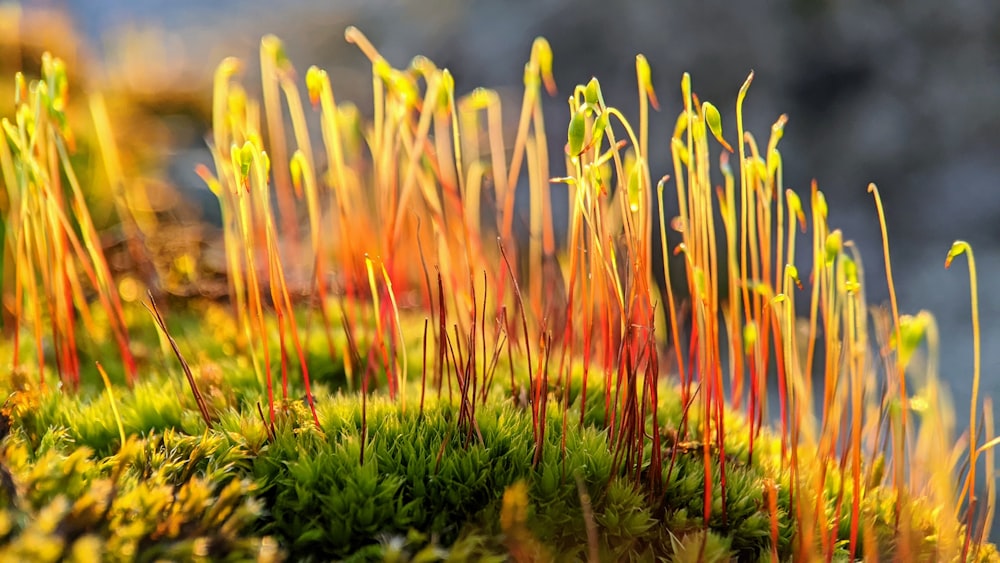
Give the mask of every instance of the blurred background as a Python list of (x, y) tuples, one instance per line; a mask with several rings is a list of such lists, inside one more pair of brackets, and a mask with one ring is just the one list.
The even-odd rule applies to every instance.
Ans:
[[(495, 88), (508, 100), (507, 118), (515, 120), (523, 68), (534, 36), (544, 35), (552, 44), (559, 95), (547, 103), (546, 114), (554, 154), (561, 154), (567, 120), (566, 100), (575, 85), (597, 75), (609, 102), (636, 116), (635, 55), (642, 52), (649, 59), (662, 110), (654, 119), (653, 142), (664, 140), (650, 162), (654, 179), (671, 171), (667, 140), (680, 107), (679, 81), (683, 71), (691, 72), (696, 92), (722, 109), (726, 137), (735, 140), (734, 97), (750, 69), (757, 73), (746, 102), (747, 126), (762, 142), (780, 113), (790, 116), (782, 143), (786, 185), (806, 194), (814, 177), (830, 202), (830, 223), (858, 243), (866, 263), (870, 302), (887, 300), (878, 223), (867, 182), (877, 182), (885, 202), (900, 307), (905, 314), (928, 308), (938, 319), (942, 335), (941, 373), (952, 389), (960, 428), (966, 426), (972, 371), (972, 348), (967, 270), (964, 257), (948, 272), (942, 266), (952, 241), (965, 238), (975, 249), (981, 284), (983, 327), (983, 392), (1000, 400), (1000, 293), (994, 290), (1000, 277), (1000, 2), (989, 0), (883, 2), (802, 0), (725, 2), (718, 0), (663, 2), (634, 0), (614, 6), (598, 0), (417, 0), (159, 1), (67, 0), (3, 5), (2, 65), (35, 64), (43, 48), (66, 58), (80, 91), (105, 90), (131, 181), (146, 183), (157, 205), (174, 206), (184, 228), (201, 229), (198, 216), (210, 221), (218, 215), (215, 200), (193, 172), (195, 164), (211, 162), (204, 139), (208, 129), (212, 72), (224, 56), (235, 55), (248, 62), (245, 84), (252, 93), (260, 38), (267, 33), (279, 35), (300, 74), (312, 63), (329, 70), (338, 100), (354, 100), (365, 113), (370, 94), (369, 62), (342, 38), (345, 25), (358, 25), (394, 66), (405, 66), (414, 55), (423, 54), (453, 73), (460, 93), (480, 85)], [(552, 174), (561, 175), (561, 162), (555, 162)]]

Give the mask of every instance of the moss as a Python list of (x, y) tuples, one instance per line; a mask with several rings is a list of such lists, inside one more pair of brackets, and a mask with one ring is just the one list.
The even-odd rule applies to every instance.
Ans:
[[(273, 561), (279, 554), (275, 541), (254, 535), (252, 525), (264, 508), (255, 498), (255, 485), (219, 459), (204, 462), (207, 437), (178, 437), (175, 433), (129, 442), (114, 455), (101, 458), (88, 448), (74, 445), (66, 433), (54, 428), (51, 432), (62, 435), (34, 456), (18, 430), (5, 439), (2, 452), (3, 471), (9, 475), (12, 485), (3, 489), (0, 523), (0, 559), (42, 561), (73, 560), (149, 561), (165, 559), (237, 561), (250, 557)], [(208, 454), (237, 455), (240, 451), (226, 447)]]
[[(313, 67), (305, 76), (308, 93), (321, 112), (331, 174), (331, 208), (321, 207), (313, 155), (305, 145), (288, 158), (279, 129), (285, 93), (297, 140), (308, 134), (291, 67), (276, 37), (262, 41), (263, 107), (273, 148), (265, 151), (259, 113), (233, 78), (237, 63), (225, 60), (217, 77), (216, 173), (199, 170), (221, 201), (232, 310), (196, 300), (153, 322), (137, 305), (122, 308), (84, 205), (60, 207), (61, 187), (39, 171), (56, 170), (72, 178), (70, 159), (39, 150), (27, 134), (27, 119), (63, 151), (71, 138), (65, 122), (65, 66), (47, 57), (44, 80), (22, 88), (18, 127), (6, 120), (0, 160), (11, 201), (26, 203), (4, 209), (11, 236), (21, 241), (52, 231), (59, 241), (84, 233), (83, 247), (5, 244), (4, 264), (15, 265), (19, 276), (0, 290), (21, 316), (20, 344), (0, 345), (2, 360), (40, 357), (37, 368), (16, 365), (6, 385), (0, 465), (0, 556), (23, 559), (163, 559), (530, 560), (745, 561), (869, 557), (955, 558), (971, 534), (956, 515), (974, 502), (889, 484), (884, 464), (895, 458), (896, 483), (931, 481), (900, 470), (914, 428), (905, 426), (907, 399), (894, 385), (926, 329), (911, 325), (903, 353), (875, 371), (858, 260), (838, 230), (830, 231), (823, 193), (813, 190), (815, 304), (807, 318), (795, 315), (793, 293), (802, 284), (792, 255), (796, 221), (806, 223), (802, 203), (793, 192), (781, 193), (780, 117), (763, 154), (742, 126), (743, 86), (737, 107), (742, 199), (726, 156), (720, 161), (725, 187), (714, 192), (708, 167), (711, 138), (729, 153), (718, 108), (694, 95), (688, 74), (682, 80), (683, 109), (669, 143), (683, 211), (678, 219), (693, 318), (682, 343), (677, 302), (671, 290), (663, 313), (653, 299), (649, 223), (657, 203), (663, 225), (663, 180), (653, 189), (648, 162), (648, 105), (657, 105), (646, 58), (636, 58), (641, 114), (635, 128), (604, 99), (597, 79), (572, 90), (564, 183), (572, 186), (568, 248), (555, 249), (541, 94), (553, 90), (551, 49), (542, 38), (534, 43), (525, 74), (525, 97), (509, 174), (500, 131), (468, 126), (482, 109), (498, 122), (498, 95), (481, 89), (456, 102), (452, 75), (420, 57), (406, 70), (391, 68), (357, 29), (346, 34), (372, 60), (377, 119), (369, 129), (350, 106), (336, 106), (326, 73)], [(794, 351), (798, 323), (844, 355), (829, 355), (820, 431), (811, 404), (811, 352), (801, 359)], [(531, 204), (529, 248), (513, 248), (513, 188), (527, 159)], [(780, 388), (780, 429), (762, 428), (772, 352)], [(496, 229), (481, 225), (482, 185), (488, 176), (496, 186)], [(689, 347), (677, 360), (678, 382), (660, 364), (667, 323), (673, 348)], [(747, 226), (737, 267), (736, 210), (741, 205), (758, 218)], [(283, 244), (313, 246), (308, 268), (289, 261)], [(294, 301), (292, 279), (316, 287), (317, 304)], [(297, 235), (295, 192), (304, 198), (310, 238)], [(999, 560), (993, 545), (969, 542), (982, 560)], [(97, 305), (87, 301), (76, 268), (86, 270)], [(720, 286), (744, 292), (722, 309)], [(107, 364), (115, 384), (96, 377), (94, 360)], [(324, 212), (339, 218), (328, 246)], [(716, 260), (723, 234), (730, 251), (726, 265)], [(489, 152), (475, 153), (479, 137), (489, 138)], [(421, 217), (429, 218), (433, 241), (421, 231)], [(333, 297), (331, 273), (344, 285)], [(716, 241), (716, 208), (724, 224)], [(278, 209), (271, 210), (272, 175)]]
[[(685, 561), (705, 542), (705, 557), (717, 552), (748, 562), (765, 557), (770, 548), (770, 521), (762, 482), (772, 478), (781, 483), (778, 508), (781, 521), (778, 554), (789, 559), (794, 550), (788, 475), (763, 454), (752, 461), (737, 447), (728, 452), (726, 501), (723, 509), (718, 455), (713, 451), (712, 513), (707, 537), (703, 527), (704, 470), (701, 447), (683, 446), (664, 468), (658, 496), (636, 483), (616, 460), (600, 415), (579, 426), (579, 396), (569, 407), (566, 434), (562, 435), (562, 410), (552, 400), (544, 456), (534, 467), (531, 415), (501, 384), (477, 410), (478, 432), (469, 440), (457, 425), (457, 405), (430, 394), (422, 414), (413, 400), (404, 409), (381, 393), (369, 398), (364, 420), (355, 394), (322, 395), (318, 405), (322, 428), (315, 428), (304, 402), (293, 400), (280, 409), (273, 439), (257, 410), (252, 390), (228, 388), (244, 398), (237, 407), (222, 410), (211, 430), (198, 423), (185, 431), (181, 420), (197, 411), (193, 401), (178, 400), (177, 374), (164, 373), (116, 394), (134, 438), (120, 448), (105, 396), (97, 391), (77, 394), (45, 393), (36, 408), (16, 412), (4, 456), (19, 489), (31, 492), (19, 501), (44, 523), (70, 520), (87, 533), (69, 540), (50, 539), (60, 550), (129, 550), (177, 558), (215, 544), (245, 554), (278, 546), (294, 559), (423, 557), (459, 560), (458, 553), (502, 556), (512, 550), (511, 531), (503, 526), (503, 493), (519, 482), (527, 483), (525, 537), (567, 560), (587, 558), (589, 547), (581, 490), (588, 491), (602, 559), (669, 559)], [(891, 549), (893, 504), (869, 495), (864, 509), (875, 526), (880, 549)], [(211, 527), (183, 523), (212, 517), (205, 511), (218, 502), (234, 504), (239, 507), (222, 537), (211, 536)], [(24, 527), (10, 530), (16, 547), (43, 532)], [(75, 516), (85, 503), (111, 505), (106, 515)], [(680, 413), (664, 408), (663, 426), (676, 429)], [(660, 390), (665, 406), (676, 400), (670, 386)], [(115, 513), (128, 507), (135, 520), (119, 521)], [(143, 404), (165, 411), (142, 418)], [(169, 396), (170, 407), (160, 407), (153, 396)], [(914, 521), (931, 508), (913, 505)], [(733, 441), (739, 443), (737, 418), (731, 426)], [(121, 530), (123, 540), (112, 540), (110, 530)], [(840, 538), (850, 531), (841, 517)], [(763, 434), (760, 453), (773, 438)], [(254, 379), (232, 378), (254, 388)], [(603, 390), (595, 385), (592, 397), (603, 397)], [(70, 423), (85, 412), (87, 423)], [(932, 552), (934, 540), (921, 539)]]

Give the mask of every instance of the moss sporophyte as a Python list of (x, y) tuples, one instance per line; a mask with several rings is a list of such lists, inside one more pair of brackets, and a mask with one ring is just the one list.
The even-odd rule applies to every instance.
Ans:
[[(167, 221), (137, 204), (149, 197), (123, 178), (106, 106), (96, 93), (89, 106), (94, 127), (72, 132), (65, 64), (47, 55), (38, 81), (16, 76), (15, 111), (2, 124), (4, 345), (8, 397), (1, 410), (0, 553), (8, 560), (550, 560), (621, 561), (1000, 560), (989, 542), (995, 499), (993, 405), (979, 399), (979, 324), (975, 267), (969, 245), (958, 242), (946, 258), (969, 257), (976, 362), (968, 434), (959, 438), (935, 368), (939, 337), (930, 314), (903, 315), (897, 306), (882, 199), (871, 185), (883, 237), (889, 307), (870, 307), (859, 250), (830, 222), (825, 197), (815, 184), (804, 195), (784, 187), (780, 141), (788, 118), (777, 118), (765, 143), (744, 129), (742, 116), (753, 73), (738, 90), (734, 133), (718, 107), (696, 96), (688, 73), (680, 79), (681, 110), (671, 133), (651, 130), (648, 110), (661, 108), (647, 59), (636, 57), (639, 117), (632, 122), (605, 98), (598, 78), (569, 89), (565, 150), (551, 155), (541, 101), (557, 93), (550, 45), (538, 38), (529, 53), (519, 114), (509, 122), (496, 91), (480, 89), (459, 96), (450, 72), (419, 56), (406, 69), (391, 66), (357, 28), (345, 34), (372, 63), (372, 116), (336, 99), (329, 74), (314, 66), (300, 76), (275, 36), (261, 42), (262, 101), (253, 100), (238, 80), (244, 63), (226, 58), (215, 72), (211, 144), (213, 159), (196, 170), (220, 202), (228, 299), (175, 298), (110, 264), (88, 207), (101, 181), (74, 174), (74, 151), (98, 150), (111, 181), (122, 234), (138, 246)], [(655, 153), (671, 156), (669, 176), (649, 170)], [(318, 120), (322, 148), (314, 148), (309, 112)], [(99, 140), (76, 147), (75, 135)], [(560, 234), (556, 214), (569, 218)]]

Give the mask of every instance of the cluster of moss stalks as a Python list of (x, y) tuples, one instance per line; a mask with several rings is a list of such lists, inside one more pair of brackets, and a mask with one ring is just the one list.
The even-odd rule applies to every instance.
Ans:
[[(456, 424), (458, 409), (445, 390), (429, 393), (422, 411), (415, 399), (404, 406), (376, 390), (367, 406), (367, 440), (362, 439), (362, 414), (356, 393), (346, 392), (343, 368), (324, 355), (318, 336), (308, 359), (316, 375), (317, 428), (303, 399), (283, 403), (272, 431), (259, 410), (265, 395), (246, 361), (230, 358), (213, 340), (234, 330), (214, 305), (203, 304), (212, 314), (177, 313), (175, 326), (190, 354), (201, 358), (191, 369), (215, 418), (208, 428), (175, 366), (152, 362), (149, 373), (132, 390), (116, 389), (112, 402), (99, 384), (87, 385), (75, 394), (39, 389), (31, 377), (17, 372), (7, 381), (14, 387), (4, 409), (3, 475), (0, 554), (19, 560), (278, 560), (287, 555), (293, 560), (463, 561), (468, 560), (595, 560), (752, 561), (791, 558), (794, 540), (787, 480), (777, 461), (779, 445), (765, 434), (749, 461), (745, 430), (739, 417), (731, 417), (727, 438), (728, 482), (724, 511), (719, 483), (710, 484), (714, 508), (707, 530), (703, 521), (704, 472), (698, 443), (677, 443), (676, 457), (663, 472), (661, 493), (655, 496), (635, 485), (607, 445), (603, 389), (593, 387), (582, 423), (562, 427), (563, 412), (556, 401), (550, 404), (544, 456), (534, 465), (530, 409), (500, 383), (477, 412), (478, 429), (472, 439)], [(888, 494), (867, 496), (862, 510), (876, 525), (870, 531), (887, 558), (892, 552), (894, 498)], [(933, 508), (912, 500), (914, 533), (932, 554), (934, 546)], [(660, 428), (677, 429), (682, 421), (680, 397), (665, 383), (661, 392)], [(568, 390), (551, 388), (554, 397), (569, 392), (571, 421), (580, 418), (580, 377), (577, 371)], [(770, 537), (774, 517), (779, 541), (772, 552)], [(768, 481), (778, 491), (769, 508)], [(992, 549), (982, 549), (983, 561), (994, 558)]]
[[(17, 116), (3, 122), (4, 300), (12, 319), (0, 356), (11, 367), (0, 417), (0, 560), (382, 560), (386, 561), (557, 560), (782, 561), (809, 557), (934, 560), (946, 555), (991, 562), (1000, 557), (956, 512), (976, 508), (968, 489), (952, 507), (907, 489), (902, 461), (927, 449), (907, 450), (907, 390), (893, 387), (877, 410), (870, 354), (859, 260), (827, 222), (823, 194), (813, 191), (817, 279), (811, 331), (820, 316), (826, 344), (850, 351), (851, 366), (829, 359), (822, 429), (810, 428), (811, 370), (794, 362), (795, 219), (806, 223), (798, 197), (780, 191), (780, 119), (762, 159), (737, 110), (744, 201), (742, 278), (737, 265), (735, 182), (726, 157), (721, 162), (728, 195), (715, 201), (707, 170), (709, 133), (727, 149), (717, 108), (697, 99), (684, 77), (685, 106), (672, 140), (682, 210), (677, 225), (694, 302), (689, 354), (675, 354), (680, 382), (660, 369), (658, 329), (679, 349), (678, 303), (668, 289), (668, 315), (651, 298), (652, 217), (657, 203), (663, 223), (663, 180), (653, 188), (648, 169), (648, 104), (657, 105), (645, 58), (636, 59), (642, 112), (639, 134), (605, 101), (596, 80), (573, 91), (563, 183), (572, 186), (570, 248), (557, 256), (552, 229), (547, 150), (538, 95), (551, 81), (551, 50), (537, 41), (525, 74), (526, 96), (508, 174), (496, 93), (480, 90), (456, 102), (451, 75), (419, 57), (406, 72), (391, 68), (356, 29), (347, 34), (373, 61), (375, 125), (363, 127), (353, 106), (335, 104), (326, 74), (314, 68), (305, 77), (311, 100), (321, 109), (335, 195), (320, 190), (293, 70), (275, 37), (263, 41), (264, 104), (273, 151), (263, 151), (259, 108), (232, 79), (239, 65), (228, 59), (216, 75), (215, 171), (199, 170), (222, 204), (231, 300), (225, 306), (196, 300), (162, 309), (141, 295), (135, 274), (113, 279), (72, 164), (64, 65), (46, 57), (40, 82), (16, 81)], [(511, 262), (514, 189), (524, 159), (532, 186), (531, 249)], [(928, 326), (895, 314), (898, 379)], [(782, 430), (763, 428), (770, 354), (778, 360)], [(115, 196), (125, 230), (139, 238), (145, 228), (132, 192)], [(497, 230), (481, 225), (487, 170), (496, 188)], [(743, 292), (743, 311), (734, 297), (723, 314), (742, 329), (722, 328), (718, 286), (726, 282)], [(284, 91), (299, 149), (287, 156), (279, 93)], [(292, 297), (293, 273), (315, 284), (318, 307)], [(314, 248), (306, 269), (283, 264), (284, 245)], [(714, 204), (724, 217), (729, 258), (717, 254)], [(297, 238), (296, 197), (307, 200), (310, 237)], [(335, 245), (321, 236), (332, 207), (339, 216)], [(973, 437), (969, 490), (975, 491), (976, 452), (991, 450)], [(438, 280), (432, 284), (421, 242), (428, 236)], [(722, 382), (724, 346), (731, 355), (730, 399)], [(294, 213), (271, 210), (270, 173), (274, 173), (278, 203)], [(387, 259), (371, 259), (362, 246), (376, 239)], [(569, 296), (563, 304), (551, 297), (558, 281)], [(615, 140), (613, 122), (626, 129), (629, 142)], [(488, 134), (477, 122), (480, 110), (488, 111)], [(498, 252), (480, 243), (499, 233)], [(433, 236), (421, 231), (420, 216), (433, 225)], [(339, 296), (325, 279), (340, 275)], [(921, 404), (937, 406), (936, 395), (923, 394)]]

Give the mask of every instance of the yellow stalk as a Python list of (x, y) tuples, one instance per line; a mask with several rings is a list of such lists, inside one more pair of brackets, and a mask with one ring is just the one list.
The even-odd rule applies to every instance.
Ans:
[[(459, 192), (464, 196), (465, 192), (465, 165), (463, 161), (463, 156), (462, 141), (454, 90), (454, 80), (449, 70), (445, 69), (441, 73), (447, 99), (447, 106), (446, 110), (451, 122), (451, 142), (453, 157), (453, 163), (456, 172)], [(447, 138), (443, 134), (442, 138)], [(474, 231), (477, 235), (479, 231)], [(442, 156), (439, 152), (439, 158)]]
[[(398, 305), (391, 281), (383, 263), (380, 264), (382, 277), (386, 285), (388, 293), (393, 309), (394, 319), (399, 340), (399, 347), (402, 357), (401, 366), (402, 380), (399, 387), (400, 391), (400, 401), (401, 409), (405, 414), (406, 405), (405, 396), (408, 373), (407, 347), (404, 339), (403, 330), (401, 324)], [(370, 268), (370, 260), (368, 263)]]
[(293, 80), (286, 73), (282, 72), (277, 76), (288, 107), (293, 129), (293, 133), (298, 150), (307, 161), (309, 170), (312, 171), (314, 161), (311, 141), (300, 94)]
[(730, 380), (732, 385), (731, 403), (735, 408), (742, 404), (744, 391), (743, 386), (745, 354), (739, 305), (736, 292), (739, 285), (737, 255), (737, 231), (735, 189), (735, 182), (729, 162), (728, 153), (721, 153), (720, 165), (724, 178), (725, 189), (717, 191), (726, 239), (726, 263), (728, 291), (726, 316), (725, 317), (729, 346)]
[[(254, 348), (260, 347), (263, 366), (255, 363), (256, 375), (260, 377), (262, 367), (268, 393), (270, 421), (273, 425), (275, 415), (273, 398), (272, 375), (270, 363), (269, 340), (264, 316), (259, 279), (255, 256), (257, 248), (253, 215), (250, 198), (254, 197), (238, 184), (235, 188), (238, 205), (238, 216), (241, 245), (244, 251), (243, 261), (247, 274), (247, 291), (251, 309), (252, 322), (246, 324), (246, 332), (249, 344)], [(241, 170), (241, 151), (234, 146), (232, 157), (233, 170)], [(248, 182), (249, 178), (241, 178), (241, 182)], [(256, 340), (253, 333), (255, 328), (257, 332)], [(253, 146), (248, 142), (244, 147)]]
[(279, 68), (280, 63), (288, 64), (283, 57), (283, 47), (279, 39), (271, 34), (262, 39), (260, 48), (262, 95), (269, 140), (269, 146), (276, 194), (283, 227), (291, 248), (296, 249), (298, 241), (298, 222), (295, 217), (295, 208), (291, 184), (289, 177), (287, 149), (284, 126), (284, 117), (281, 109), (279, 88), (280, 76), (283, 69)]
[[(784, 356), (785, 364), (785, 376), (787, 391), (787, 399), (789, 411), (794, 413), (799, 401), (796, 391), (794, 365), (794, 360), (792, 336), (794, 329), (794, 301), (790, 294), (780, 293), (771, 299), (770, 305), (774, 309), (779, 309), (778, 305), (781, 305), (780, 310), (775, 312), (781, 321), (778, 333), (784, 333), (778, 338), (781, 344), (780, 353)], [(796, 417), (791, 417), (792, 425), (796, 424)], [(791, 277), (786, 268), (785, 279)], [(793, 459), (796, 448), (793, 448)]]
[[(803, 230), (805, 229), (805, 218), (801, 208), (801, 203), (796, 193), (790, 189), (785, 191), (785, 201), (788, 206), (787, 254), (786, 263), (793, 266), (795, 265), (795, 246), (796, 238), (795, 231), (796, 219), (798, 218)], [(812, 380), (814, 374), (807, 368), (801, 370), (806, 395), (811, 403), (813, 397)], [(799, 359), (798, 353), (799, 349), (796, 346), (796, 360)], [(779, 241), (781, 239), (780, 232), (778, 234)]]
[(333, 176), (332, 187), (337, 196), (337, 205), (348, 216), (352, 216), (353, 197), (349, 190), (351, 185), (347, 180), (339, 122), (337, 108), (328, 75), (325, 71), (312, 67), (308, 73), (316, 73), (318, 84), (318, 98), (320, 103), (322, 120), (322, 134)]
[[(741, 279), (748, 281), (762, 281), (761, 272), (761, 261), (759, 239), (759, 222), (756, 216), (760, 205), (758, 195), (759, 190), (757, 184), (760, 180), (755, 163), (758, 157), (754, 140), (750, 132), (745, 132), (740, 146), (746, 145), (751, 153), (745, 157), (741, 175), (746, 177), (746, 184), (744, 192), (742, 205), (743, 209), (742, 226), (745, 238), (744, 248), (748, 250), (748, 260), (741, 262)], [(753, 294), (752, 305), (752, 310), (746, 312), (748, 317), (756, 320), (762, 333), (766, 330), (763, 314), (763, 304), (761, 296)], [(758, 371), (763, 372), (764, 362), (764, 353), (757, 353)], [(757, 339), (764, 348), (766, 344), (763, 338)]]
[[(743, 106), (747, 92), (753, 80), (755, 74), (751, 71), (740, 88), (738, 94), (736, 104), (736, 113), (738, 144), (738, 156), (739, 162), (741, 214), (740, 219), (740, 279), (748, 280), (747, 254), (746, 250), (749, 244), (748, 218), (749, 214), (748, 206), (750, 202), (746, 147), (743, 117)], [(747, 283), (743, 283), (741, 289), (743, 301), (744, 315), (748, 318), (751, 313), (750, 306), (750, 289)], [(733, 286), (730, 290), (732, 299), (737, 287)]]
[(465, 221), (468, 226), (470, 232), (474, 234), (470, 243), (481, 238), (477, 235), (481, 234), (480, 217), (482, 182), (484, 175), (483, 165), (478, 161), (473, 161), (468, 168), (468, 176), (466, 182), (466, 197), (464, 198), (465, 208)]
[(373, 263), (369, 256), (365, 254), (365, 263), (368, 276), (369, 286), (372, 298), (373, 308), (375, 316), (376, 330), (377, 335), (382, 339), (383, 331), (381, 317), (381, 310), (379, 294), (375, 277)]
[(503, 125), (502, 110), (499, 98), (495, 92), (491, 91), (487, 102), (487, 125), (492, 163), (494, 184), (498, 202), (505, 197), (508, 191), (514, 188), (507, 183), (508, 177), (505, 154), (505, 145), (503, 133)]
[(768, 175), (767, 185), (769, 209), (773, 202), (776, 213), (776, 218), (774, 242), (776, 249), (774, 263), (776, 267), (775, 278), (775, 285), (780, 284), (781, 268), (784, 264), (794, 263), (790, 260), (786, 260), (784, 256), (783, 234), (785, 202), (783, 200), (784, 191), (782, 187), (783, 175), (782, 161), (780, 153), (777, 149), (777, 144), (783, 133), (784, 126), (787, 121), (787, 116), (782, 114), (772, 126), (766, 154), (766, 163)]
[[(979, 448), (976, 435), (978, 397), (980, 384), (981, 362), (981, 344), (978, 296), (978, 287), (974, 255), (971, 247), (966, 241), (957, 241), (952, 245), (945, 262), (945, 268), (949, 268), (954, 258), (963, 253), (967, 255), (969, 269), (972, 316), (974, 367), (970, 404), (969, 427), (969, 472), (958, 501), (959, 508), (965, 501), (966, 495), (971, 499), (975, 494), (976, 477)], [(971, 530), (966, 530), (966, 540), (963, 550), (963, 559), (967, 551)]]
[[(216, 69), (213, 85), (213, 131), (214, 147), (216, 154), (222, 154), (235, 141), (230, 138), (231, 129), (228, 124), (231, 113), (228, 105), (229, 101), (230, 79), (241, 70), (242, 64), (238, 59), (230, 57), (223, 60)], [(221, 165), (218, 158), (216, 160), (217, 165)]]
[(104, 98), (100, 93), (95, 92), (89, 96), (90, 111), (94, 122), (94, 129), (103, 159), (104, 167), (113, 190), (118, 213), (130, 238), (137, 236), (136, 230), (147, 235), (156, 230), (158, 222), (150, 204), (145, 189), (140, 186), (137, 190), (128, 190), (121, 165), (118, 148), (115, 142)]
[(354, 26), (348, 26), (345, 30), (345, 38), (349, 43), (357, 45), (362, 52), (373, 62), (382, 58), (377, 51), (364, 34), (359, 29)]
[(310, 96), (315, 104), (317, 100), (320, 104), (321, 114), (321, 128), (328, 161), (332, 169), (331, 185), (339, 220), (341, 237), (340, 258), (348, 272), (353, 272), (355, 254), (349, 224), (357, 224), (363, 233), (369, 228), (365, 217), (355, 211), (358, 205), (355, 181), (348, 180), (347, 167), (345, 163), (340, 118), (327, 72), (312, 66), (307, 73), (307, 84), (310, 84)]
[(529, 300), (536, 319), (540, 321), (544, 318), (542, 301), (543, 277), (543, 228), (544, 218), (542, 184), (548, 185), (548, 178), (544, 177), (539, 169), (538, 148), (538, 143), (536, 139), (529, 137), (526, 142), (527, 164), (529, 183), (529, 204), (530, 208), (528, 252), (529, 262), (529, 273), (528, 282)]
[[(464, 188), (464, 182), (459, 182), (460, 172), (462, 168), (461, 163), (456, 163), (454, 157), (461, 154), (460, 145), (452, 145), (451, 123), (448, 123), (447, 115), (439, 108), (433, 111), (432, 121), (434, 150), (435, 160), (439, 170), (441, 183), (446, 186), (450, 186), (457, 191), (460, 199), (464, 200), (465, 193)], [(457, 124), (457, 120), (452, 120), (452, 122)]]
[[(896, 300), (896, 286), (892, 276), (892, 263), (889, 258), (889, 234), (886, 228), (885, 219), (885, 212), (882, 208), (882, 199), (875, 184), (868, 184), (868, 192), (875, 197), (875, 206), (878, 211), (878, 222), (882, 232), (882, 253), (885, 260), (885, 276), (889, 286), (889, 305), (892, 309), (892, 321), (896, 338), (896, 350), (901, 350), (903, 346), (902, 335), (899, 326), (899, 304)], [(906, 393), (906, 373), (903, 369), (903, 363), (896, 361), (896, 377), (899, 382), (899, 394), (901, 418), (899, 432), (895, 438), (896, 444), (896, 451), (894, 452), (893, 465), (896, 469), (894, 483), (896, 487), (902, 487), (905, 442), (906, 438), (906, 423), (909, 400)], [(968, 255), (971, 263), (972, 255)]]
[[(631, 241), (631, 246), (635, 247), (639, 256), (646, 258), (647, 252), (645, 248), (648, 244), (636, 233), (645, 233), (648, 220), (648, 211), (644, 204), (645, 196), (640, 196), (638, 206), (632, 210), (628, 197), (628, 189), (619, 189), (617, 197), (625, 231), (626, 240)], [(640, 141), (631, 125), (620, 111), (613, 107), (605, 107), (604, 111), (616, 118), (623, 127), (636, 152), (636, 163), (632, 166), (644, 166), (641, 177), (648, 185), (649, 181), (649, 174), (644, 155), (639, 153)], [(627, 176), (618, 156), (618, 150), (614, 152), (619, 181), (623, 188), (626, 186)], [(611, 145), (615, 147), (616, 143), (611, 126), (605, 130)], [(638, 227), (632, 224), (633, 215), (638, 216), (641, 222)], [(640, 184), (639, 191), (641, 195), (645, 193), (644, 187)]]
[(684, 372), (683, 350), (680, 342), (679, 325), (677, 319), (677, 310), (671, 279), (669, 263), (670, 255), (667, 249), (667, 224), (665, 220), (663, 198), (666, 176), (657, 185), (658, 208), (661, 227), (660, 236), (664, 281), (667, 293), (668, 308), (671, 336), (677, 363), (678, 377), (684, 377)]
[(126, 436), (121, 417), (119, 413), (109, 377), (100, 362), (95, 362), (103, 381), (112, 411), (119, 433), (122, 447), (126, 442)]
[(553, 227), (552, 223), (551, 194), (549, 167), (548, 141), (546, 136), (542, 111), (542, 106), (539, 99), (535, 105), (533, 112), (534, 134), (536, 161), (538, 169), (538, 188), (541, 193), (542, 233), (542, 250), (545, 256), (552, 256), (555, 251), (555, 244)]
[(426, 141), (429, 133), (434, 111), (434, 105), (437, 101), (441, 82), (439, 76), (433, 75), (429, 81), (426, 94), (420, 112), (420, 116), (413, 145), (414, 149), (411, 153), (405, 169), (404, 181), (397, 206), (395, 210), (390, 242), (394, 245), (401, 233), (404, 216), (407, 210), (407, 206), (416, 182), (417, 166), (424, 152), (420, 149)]
[(458, 101), (458, 114), (456, 118), (456, 126), (459, 130), (458, 139), (461, 144), (463, 157), (461, 168), (468, 167), (471, 163), (480, 160), (482, 152), (479, 136), (483, 129), (481, 123), (479, 113), (484, 107), (488, 96), (484, 88), (478, 88)]
[(813, 364), (817, 338), (817, 328), (821, 288), (826, 284), (823, 245), (828, 233), (826, 222), (826, 208), (825, 201), (814, 180), (812, 187), (811, 203), (812, 215), (813, 247), (813, 281), (810, 308), (807, 350), (805, 369), (806, 373), (813, 373)]
[(513, 221), (515, 188), (520, 172), (528, 136), (528, 130), (531, 124), (532, 110), (538, 95), (537, 69), (533, 62), (529, 62), (525, 69), (525, 90), (523, 98), (518, 128), (511, 157), (511, 161), (506, 182), (505, 196), (503, 206), (502, 223), (500, 227), (501, 237), (505, 244), (510, 244), (511, 240)]
[[(859, 510), (863, 489), (861, 480), (862, 446), (863, 384), (867, 372), (864, 363), (868, 349), (867, 341), (863, 336), (864, 325), (867, 321), (859, 295), (852, 296), (848, 295), (845, 300), (845, 311), (844, 328), (848, 362), (847, 370), (850, 389), (852, 411), (851, 416), (850, 452), (851, 460), (851, 477), (854, 489), (851, 508), (851, 549), (852, 555), (856, 545), (860, 514)], [(844, 275), (841, 267), (840, 276)]]
[[(985, 480), (987, 484), (987, 506), (984, 521), (981, 528), (989, 534), (992, 528), (996, 506), (996, 474), (995, 451), (992, 447), (984, 451), (986, 456), (985, 467)], [(994, 414), (993, 403), (990, 397), (984, 398), (984, 407), (983, 412), (985, 432), (984, 440), (987, 442), (994, 440)]]

